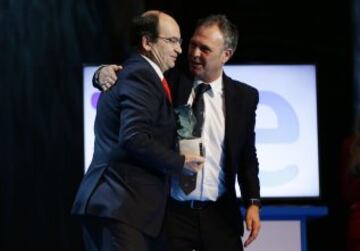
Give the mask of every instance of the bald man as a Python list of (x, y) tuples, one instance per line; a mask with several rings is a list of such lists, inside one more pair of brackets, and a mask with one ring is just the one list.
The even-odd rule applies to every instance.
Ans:
[(202, 169), (203, 158), (199, 156), (182, 156), (174, 150), (176, 139), (176, 123), (171, 105), (172, 101), (171, 92), (164, 78), (163, 73), (174, 66), (177, 58), (181, 51), (181, 39), (179, 26), (171, 16), (159, 11), (149, 11), (134, 20), (133, 40), (136, 44), (139, 53), (132, 56), (124, 63), (125, 69), (117, 75), (118, 83), (114, 88), (101, 94), (97, 107), (97, 113), (95, 123), (95, 140), (93, 160), (80, 186), (71, 212), (80, 217), (83, 228), (86, 251), (134, 251), (163, 250), (162, 228), (166, 204), (169, 193), (169, 175), (179, 175), (183, 170), (197, 172)]

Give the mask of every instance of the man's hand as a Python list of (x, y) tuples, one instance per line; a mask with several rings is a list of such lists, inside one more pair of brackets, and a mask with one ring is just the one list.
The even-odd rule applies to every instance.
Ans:
[(117, 79), (117, 77), (116, 72), (122, 69), (122, 66), (116, 65), (106, 65), (100, 69), (99, 76), (99, 83), (103, 91), (105, 91), (111, 88), (115, 83)]
[(244, 247), (246, 247), (252, 243), (257, 237), (260, 231), (261, 226), (259, 213), (260, 215), (260, 210), (258, 206), (254, 205), (250, 205), (247, 209), (246, 214), (246, 228), (249, 232), (250, 231), (249, 237), (245, 240), (244, 245)]
[(204, 165), (204, 160), (206, 160), (202, 157), (197, 155), (192, 155), (186, 154), (185, 156), (185, 160), (184, 167), (185, 169), (194, 173), (200, 172)]

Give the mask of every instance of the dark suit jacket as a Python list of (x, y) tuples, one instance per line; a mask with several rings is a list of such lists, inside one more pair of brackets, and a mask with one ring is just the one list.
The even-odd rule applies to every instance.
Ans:
[[(258, 174), (258, 163), (255, 145), (255, 134), (254, 130), (255, 124), (255, 113), (259, 99), (259, 95), (257, 90), (250, 86), (232, 79), (223, 74), (224, 88), (225, 110), (225, 178), (226, 193), (220, 199), (220, 203), (221, 207), (219, 211), (229, 222), (236, 229), (242, 234), (243, 232), (243, 220), (241, 215), (239, 202), (237, 201), (235, 189), (235, 179), (237, 176), (240, 187), (242, 198), (246, 205), (249, 201), (249, 199), (260, 198), (260, 190)], [(172, 88), (174, 95), (174, 107), (187, 103), (193, 84), (194, 79), (186, 71), (176, 68), (168, 72), (168, 82), (172, 84)]]
[(185, 159), (173, 150), (176, 138), (176, 123), (171, 105), (168, 102), (159, 77), (147, 61), (139, 55), (135, 55), (124, 63), (124, 69), (118, 75), (117, 84), (108, 91), (101, 94), (97, 107), (97, 113), (95, 123), (95, 144), (92, 162), (80, 186), (71, 212), (76, 215), (91, 215), (115, 219), (130, 225), (151, 236), (155, 236), (159, 233), (164, 215), (166, 202), (169, 192), (169, 174), (177, 174), (181, 172)]

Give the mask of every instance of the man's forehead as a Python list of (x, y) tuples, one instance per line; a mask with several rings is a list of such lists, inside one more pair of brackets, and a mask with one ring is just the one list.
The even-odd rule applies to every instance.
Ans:
[(144, 16), (155, 15), (160, 15), (161, 13), (161, 11), (155, 10), (150, 10), (145, 12), (141, 15), (144, 17)]

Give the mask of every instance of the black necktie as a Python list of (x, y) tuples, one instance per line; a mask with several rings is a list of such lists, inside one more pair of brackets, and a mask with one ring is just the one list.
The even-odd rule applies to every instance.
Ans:
[(207, 84), (201, 83), (196, 87), (195, 92), (195, 96), (193, 101), (192, 108), (194, 115), (196, 119), (196, 123), (194, 127), (193, 134), (193, 136), (197, 137), (201, 137), (202, 129), (204, 121), (204, 115), (203, 117), (204, 109), (204, 101), (203, 94), (210, 89), (211, 89), (211, 86)]
[[(195, 92), (195, 96), (193, 101), (192, 108), (196, 121), (193, 131), (193, 136), (196, 137), (201, 137), (202, 129), (204, 121), (204, 101), (203, 94), (210, 89), (211, 89), (211, 86), (207, 84), (201, 83), (196, 87)], [(197, 175), (196, 173), (192, 175), (180, 175), (180, 186), (186, 195), (190, 194), (196, 187), (196, 181)], [(200, 154), (203, 155), (203, 152), (202, 145), (200, 145)]]

